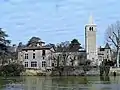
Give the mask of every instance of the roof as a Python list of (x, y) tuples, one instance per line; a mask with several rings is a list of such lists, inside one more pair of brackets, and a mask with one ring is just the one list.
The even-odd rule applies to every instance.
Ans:
[(50, 50), (52, 48), (43, 46), (42, 47), (38, 46), (36, 47), (26, 47), (21, 50)]
[(105, 48), (100, 48), (100, 51), (105, 51)]
[(105, 54), (99, 53), (97, 54), (99, 55), (103, 55)]
[(94, 24), (93, 17), (94, 16), (90, 15), (89, 20), (89, 24)]
[(105, 51), (105, 49), (111, 49), (108, 43), (107, 42), (104, 48), (103, 48), (100, 46), (99, 50), (101, 51)]
[(94, 23), (93, 15), (91, 14), (90, 14), (88, 24), (85, 25), (88, 26), (92, 26), (90, 25), (95, 26), (97, 25)]
[(105, 48), (106, 49), (111, 49), (108, 43), (106, 43)]

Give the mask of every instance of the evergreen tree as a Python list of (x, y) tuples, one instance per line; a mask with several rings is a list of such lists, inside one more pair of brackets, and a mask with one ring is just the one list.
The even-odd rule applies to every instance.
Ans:
[(9, 52), (8, 47), (10, 43), (10, 40), (5, 39), (9, 36), (5, 33), (6, 32), (1, 29), (3, 28), (0, 28), (0, 59), (2, 66), (6, 61), (6, 57), (8, 56)]

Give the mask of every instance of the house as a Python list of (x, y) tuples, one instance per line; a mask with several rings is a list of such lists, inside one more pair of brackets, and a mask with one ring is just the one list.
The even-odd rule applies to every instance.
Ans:
[(28, 69), (35, 69), (44, 71), (48, 69), (51, 69), (52, 67), (52, 62), (51, 57), (54, 51), (55, 50), (51, 47), (49, 47), (45, 46), (45, 42), (40, 41), (36, 43), (37, 44), (27, 46), (23, 48), (22, 49), (22, 50), (18, 52), (18, 60), (20, 60), (27, 70)]
[(104, 48), (103, 49), (100, 45), (100, 48), (98, 48), (98, 58), (99, 62), (103, 61), (104, 59), (112, 61), (111, 60), (112, 52), (110, 47), (108, 43), (107, 42)]

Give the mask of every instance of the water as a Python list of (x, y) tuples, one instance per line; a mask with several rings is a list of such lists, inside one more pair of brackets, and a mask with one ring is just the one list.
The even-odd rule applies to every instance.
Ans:
[(79, 77), (74, 76), (70, 77), (42, 77), (38, 76), (40, 77), (31, 76), (28, 76), (24, 77), (11, 77), (5, 78), (1, 77), (0, 80), (0, 90), (120, 90), (120, 76), (116, 77), (103, 77), (95, 76)]

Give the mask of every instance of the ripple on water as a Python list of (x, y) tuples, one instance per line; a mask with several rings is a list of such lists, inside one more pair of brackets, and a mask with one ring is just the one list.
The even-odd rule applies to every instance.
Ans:
[[(20, 78), (16, 78), (15, 82), (10, 83), (8, 84), (4, 84), (4, 86), (2, 90), (119, 90), (120, 84), (119, 85), (118, 79), (119, 77), (115, 79), (112, 77), (106, 81), (102, 80), (100, 80), (100, 77), (76, 77), (78, 78), (74, 77), (70, 77), (64, 78), (66, 77), (62, 78), (63, 77), (59, 78), (57, 78), (53, 77), (55, 78), (49, 77), (50, 78), (42, 77), (25, 77), (22, 79), (20, 79), (19, 83), (18, 80)], [(17, 83), (16, 81), (17, 79)]]

